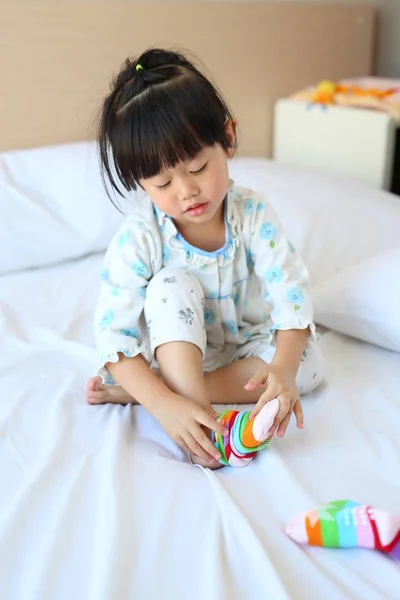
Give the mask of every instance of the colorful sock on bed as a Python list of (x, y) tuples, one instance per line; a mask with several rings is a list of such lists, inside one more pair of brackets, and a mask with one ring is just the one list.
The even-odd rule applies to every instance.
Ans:
[(292, 518), (286, 528), (286, 532), (289, 537), (298, 543), (331, 548), (349, 548), (360, 547), (378, 550), (397, 560), (400, 560), (400, 517), (372, 507), (348, 500), (338, 500), (325, 505), (317, 509), (301, 513)]
[(223, 423), (230, 433), (226, 437), (213, 431), (211, 438), (215, 446), (220, 452), (222, 456), (220, 462), (226, 465), (238, 467), (246, 466), (252, 459), (256, 452), (268, 446), (273, 436), (269, 435), (269, 431), (274, 421), (276, 415), (279, 409), (279, 401), (275, 399), (265, 405), (258, 415), (254, 419), (250, 421), (250, 417), (251, 411), (242, 412), (230, 410), (222, 412), (217, 421)]

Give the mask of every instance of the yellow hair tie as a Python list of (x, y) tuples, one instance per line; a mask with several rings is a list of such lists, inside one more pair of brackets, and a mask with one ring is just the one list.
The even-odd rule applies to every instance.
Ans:
[(144, 70), (142, 66), (143, 65), (137, 64), (136, 67), (136, 71), (143, 70)]

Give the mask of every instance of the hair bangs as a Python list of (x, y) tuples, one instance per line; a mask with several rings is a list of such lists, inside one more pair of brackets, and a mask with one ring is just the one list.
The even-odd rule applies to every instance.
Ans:
[(116, 132), (118, 139), (112, 144), (118, 174), (126, 189), (132, 189), (136, 181), (153, 177), (166, 169), (173, 168), (180, 162), (194, 159), (204, 147), (220, 143), (226, 150), (229, 146), (224, 127), (229, 114), (221, 99), (217, 97), (212, 86), (213, 95), (204, 93), (204, 81), (199, 85), (196, 77), (183, 76), (167, 85), (154, 86), (141, 95), (125, 110)]
[[(102, 177), (109, 197), (114, 201), (107, 189), (107, 179), (113, 191), (124, 197), (124, 191), (135, 190), (140, 181), (156, 176), (164, 170), (174, 168), (178, 163), (192, 160), (206, 147), (220, 144), (225, 151), (236, 146), (236, 138), (231, 143), (225, 131), (226, 122), (234, 119), (219, 92), (208, 79), (181, 55), (161, 50), (149, 50), (140, 57), (139, 62), (128, 61), (114, 82), (110, 94), (103, 103), (99, 132), (99, 146)], [(137, 70), (139, 63), (142, 68)]]

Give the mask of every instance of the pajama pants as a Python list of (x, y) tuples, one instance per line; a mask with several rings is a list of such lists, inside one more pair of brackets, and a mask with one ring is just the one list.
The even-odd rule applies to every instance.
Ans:
[[(232, 344), (225, 344), (220, 348), (212, 347), (207, 344), (203, 309), (205, 302), (202, 286), (194, 274), (184, 269), (164, 268), (152, 278), (148, 285), (144, 308), (145, 319), (148, 328), (149, 342), (149, 355), (155, 357), (156, 348), (163, 344), (175, 341), (181, 341), (195, 344), (203, 354), (203, 367), (205, 372), (213, 371), (240, 359), (257, 356), (269, 364), (273, 358), (276, 350), (274, 344), (270, 342), (269, 336), (257, 336), (240, 345)], [(307, 345), (301, 360), (296, 382), (301, 394), (309, 392), (316, 388), (321, 380), (323, 372), (323, 362), (321, 353), (316, 342), (310, 341)], [(157, 363), (153, 360), (151, 367), (157, 367)]]

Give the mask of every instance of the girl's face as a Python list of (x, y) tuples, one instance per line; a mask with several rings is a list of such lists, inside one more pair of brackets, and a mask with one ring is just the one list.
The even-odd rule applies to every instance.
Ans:
[[(217, 213), (226, 195), (229, 184), (229, 180), (227, 159), (231, 157), (234, 149), (226, 151), (217, 143), (216, 146), (206, 147), (192, 160), (178, 163), (173, 169), (166, 169), (152, 178), (139, 180), (139, 184), (148, 193), (155, 205), (178, 223), (187, 224), (205, 223), (213, 218)], [(233, 122), (227, 122), (226, 127), (228, 138), (233, 143), (234, 135), (234, 126)]]

